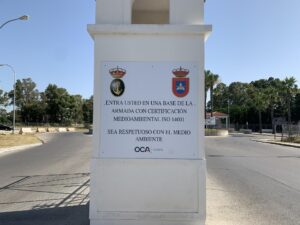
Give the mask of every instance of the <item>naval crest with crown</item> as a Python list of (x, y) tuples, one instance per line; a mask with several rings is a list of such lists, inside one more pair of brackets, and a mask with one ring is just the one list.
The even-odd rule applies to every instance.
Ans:
[(110, 68), (109, 72), (114, 79), (111, 83), (110, 88), (111, 92), (115, 97), (119, 97), (122, 96), (125, 90), (125, 84), (123, 80), (122, 79), (126, 74), (126, 70), (118, 67), (115, 68), (111, 69)]
[(175, 76), (172, 80), (172, 90), (174, 95), (178, 97), (184, 97), (188, 95), (189, 91), (189, 78), (187, 78), (188, 75), (190, 71), (181, 67), (178, 68), (173, 70), (172, 72)]

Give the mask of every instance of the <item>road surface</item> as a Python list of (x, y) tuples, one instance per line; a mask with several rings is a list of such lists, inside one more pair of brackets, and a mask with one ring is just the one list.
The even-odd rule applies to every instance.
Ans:
[(53, 137), (44, 145), (30, 149), (0, 154), (0, 225), (84, 225), (89, 223), (88, 216), (89, 170), (89, 166), (91, 147), (91, 136), (80, 133), (63, 133), (61, 134), (48, 134)]
[(207, 193), (207, 225), (300, 225), (300, 149), (253, 142), (249, 136), (237, 135), (232, 137), (224, 138), (216, 138), (206, 137), (206, 149), (208, 170)]

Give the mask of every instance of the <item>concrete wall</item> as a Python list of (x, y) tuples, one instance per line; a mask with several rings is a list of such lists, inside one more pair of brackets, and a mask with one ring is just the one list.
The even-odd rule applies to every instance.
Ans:
[(157, 11), (153, 12), (149, 11), (137, 11), (132, 14), (132, 23), (135, 24), (168, 24), (169, 22), (169, 12), (165, 11)]
[[(88, 30), (93, 34), (95, 42), (95, 68), (94, 87), (94, 134), (98, 137), (100, 137), (100, 108), (102, 104), (100, 101), (101, 89), (101, 81), (100, 62), (109, 61), (164, 62), (173, 62), (177, 61), (192, 62), (198, 62), (200, 70), (199, 76), (200, 78), (199, 87), (199, 102), (204, 102), (204, 97), (202, 93), (204, 93), (204, 50), (205, 30), (209, 28), (200, 26), (160, 25), (149, 25), (121, 26), (105, 25), (100, 27), (96, 25), (91, 25)], [(201, 129), (199, 135), (199, 143), (203, 146), (199, 150), (200, 159), (204, 158), (204, 148), (203, 144), (204, 129)], [(94, 143), (95, 147), (93, 153), (93, 157), (99, 157), (99, 153), (100, 139), (96, 138)], [(204, 118), (204, 104), (199, 104), (199, 118)], [(198, 119), (199, 127), (204, 127), (204, 121)]]
[(170, 0), (170, 23), (173, 24), (204, 24), (204, 0)]
[(96, 5), (96, 23), (99, 24), (130, 24), (131, 20), (132, 0), (97, 0)]
[[(100, 100), (101, 91), (101, 78), (100, 63), (106, 61), (166, 62), (171, 61), (197, 62), (200, 68), (199, 97), (199, 103), (204, 102), (204, 50), (205, 28), (201, 27), (173, 25), (150, 25), (120, 26), (106, 25), (100, 26), (89, 26), (89, 32), (94, 35), (95, 45), (95, 58), (94, 117), (93, 162), (91, 178), (91, 197), (90, 216), (92, 224), (121, 224), (129, 218), (137, 220), (127, 225), (138, 225), (151, 224), (151, 218), (145, 219), (150, 216), (160, 218), (167, 224), (204, 224), (205, 212), (205, 180), (204, 129), (199, 129), (198, 141), (199, 151), (199, 158), (195, 160), (128, 160), (101, 159), (100, 152), (100, 111), (103, 104)], [(199, 118), (204, 118), (204, 104), (199, 104)], [(199, 128), (204, 126), (204, 121), (199, 119), (198, 124)], [(113, 223), (114, 219), (121, 220), (122, 223)], [(110, 214), (104, 213), (109, 210)], [(113, 220), (108, 223), (107, 219)], [(178, 221), (185, 220), (185, 222)]]
[(204, 14), (204, 0), (97, 0), (96, 9), (96, 24), (129, 24), (133, 23), (142, 24), (144, 20), (144, 24), (169, 24), (203, 24)]

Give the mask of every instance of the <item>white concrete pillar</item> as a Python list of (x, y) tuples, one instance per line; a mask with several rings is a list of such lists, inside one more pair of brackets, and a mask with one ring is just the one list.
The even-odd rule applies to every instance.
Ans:
[(203, 5), (204, 0), (170, 0), (170, 23), (173, 24), (187, 24), (193, 25), (191, 24), (196, 24), (201, 25), (199, 24), (204, 24), (204, 3)]
[(96, 3), (96, 24), (130, 24), (131, 22), (131, 12), (133, 0), (97, 0)]
[[(88, 30), (95, 42), (94, 108), (94, 125), (91, 176), (90, 215), (91, 225), (205, 225), (205, 185), (206, 165), (204, 147), (204, 42), (212, 26), (203, 25), (203, 0), (134, 0), (97, 0), (96, 24), (88, 26)], [(155, 21), (157, 24), (140, 24), (140, 21)], [(186, 77), (182, 78), (175, 77), (175, 74), (184, 73)], [(138, 24), (131, 24), (133, 14)], [(168, 13), (169, 19), (165, 20)]]

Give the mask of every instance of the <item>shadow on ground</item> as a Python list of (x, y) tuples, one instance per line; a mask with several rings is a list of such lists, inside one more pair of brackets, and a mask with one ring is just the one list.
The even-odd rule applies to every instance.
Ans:
[(88, 215), (89, 209), (89, 186), (90, 178), (88, 173), (77, 173), (75, 174), (38, 175), (31, 176), (15, 177), (15, 181), (10, 184), (0, 188), (0, 225), (89, 225), (89, 219)]
[(78, 206), (47, 209), (37, 210), (33, 210), (16, 212), (0, 213), (0, 224), (3, 225), (89, 225), (89, 219), (88, 215), (89, 209), (88, 208), (88, 204), (84, 206)]

